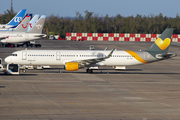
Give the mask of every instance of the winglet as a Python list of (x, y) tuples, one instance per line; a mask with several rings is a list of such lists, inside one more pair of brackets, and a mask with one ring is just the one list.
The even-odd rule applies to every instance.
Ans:
[(104, 51), (108, 50), (108, 48), (107, 46), (104, 50)]
[(105, 58), (107, 58), (111, 57), (115, 49), (112, 49), (108, 56)]

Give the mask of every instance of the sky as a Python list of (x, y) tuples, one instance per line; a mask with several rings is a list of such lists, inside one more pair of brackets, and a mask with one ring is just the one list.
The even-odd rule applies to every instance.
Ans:
[[(74, 17), (76, 16), (76, 12), (79, 12), (82, 16), (86, 16), (85, 15), (84, 11), (88, 10), (90, 12), (94, 12), (94, 15), (98, 15), (99, 17), (109, 15), (109, 17), (114, 17), (118, 14), (125, 17), (134, 15), (134, 17), (138, 14), (143, 16), (154, 15), (158, 15), (162, 12), (163, 16), (171, 17), (175, 18), (177, 14), (180, 15), (180, 0), (13, 0), (13, 11), (18, 12), (22, 9), (27, 9), (27, 13), (37, 14), (42, 15), (50, 16), (52, 15), (56, 15), (60, 17)], [(11, 0), (0, 0), (0, 14), (4, 14), (4, 11), (10, 10), (11, 4)]]

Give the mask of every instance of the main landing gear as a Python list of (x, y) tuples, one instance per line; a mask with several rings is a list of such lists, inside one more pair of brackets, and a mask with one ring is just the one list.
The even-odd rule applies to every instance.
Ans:
[(86, 72), (89, 73), (93, 73), (93, 70), (91, 69), (87, 69)]

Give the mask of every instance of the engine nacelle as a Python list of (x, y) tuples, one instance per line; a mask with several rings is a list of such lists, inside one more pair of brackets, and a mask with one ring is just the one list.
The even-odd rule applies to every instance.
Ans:
[(79, 69), (79, 63), (71, 62), (66, 62), (65, 66), (65, 70), (70, 71), (75, 71)]

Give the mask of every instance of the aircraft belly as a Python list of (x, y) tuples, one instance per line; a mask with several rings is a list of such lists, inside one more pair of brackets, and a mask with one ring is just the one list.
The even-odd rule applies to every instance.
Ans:
[(14, 43), (21, 42), (25, 40), (24, 37), (9, 37), (11, 38), (6, 38), (6, 42), (10, 43)]

